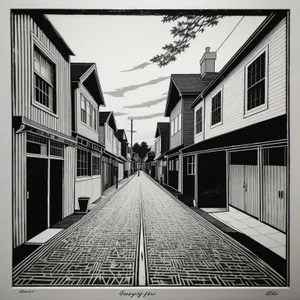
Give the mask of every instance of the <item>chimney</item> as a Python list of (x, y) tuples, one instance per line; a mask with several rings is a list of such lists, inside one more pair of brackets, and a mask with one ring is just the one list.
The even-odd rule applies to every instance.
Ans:
[(202, 57), (200, 61), (200, 72), (202, 77), (205, 77), (205, 74), (211, 72), (215, 72), (215, 68), (216, 52), (210, 52), (210, 47), (206, 47), (205, 50), (205, 52)]

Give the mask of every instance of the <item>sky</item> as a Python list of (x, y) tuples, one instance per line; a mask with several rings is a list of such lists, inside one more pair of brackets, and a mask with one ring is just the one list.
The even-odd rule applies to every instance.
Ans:
[[(162, 16), (154, 16), (76, 15), (47, 15), (47, 17), (71, 49), (75, 55), (71, 57), (71, 62), (92, 62), (96, 63), (101, 86), (107, 107), (101, 107), (99, 111), (114, 111), (118, 129), (125, 129), (130, 144), (130, 119), (133, 118), (133, 143), (145, 141), (151, 146), (154, 142), (157, 122), (168, 122), (169, 118), (163, 117), (164, 113), (171, 74), (191, 74), (200, 73), (200, 67), (199, 62), (207, 46), (211, 48), (210, 51), (216, 51), (243, 16), (226, 17), (220, 20), (218, 25), (207, 29), (202, 33), (198, 34), (186, 51), (178, 56), (176, 61), (171, 63), (165, 67), (160, 68), (155, 64), (149, 63), (152, 57), (162, 52), (161, 47), (173, 41), (169, 30), (176, 24), (161, 22)], [(245, 16), (231, 35), (217, 52), (216, 67), (216, 72), (220, 71), (228, 61), (263, 21), (265, 17), (251, 16)]]

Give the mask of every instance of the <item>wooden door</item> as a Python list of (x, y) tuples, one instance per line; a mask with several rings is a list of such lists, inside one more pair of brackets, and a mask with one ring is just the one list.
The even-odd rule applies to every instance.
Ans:
[(278, 147), (274, 148), (263, 149), (263, 192), (262, 215), (262, 221), (286, 233), (286, 207), (287, 197), (286, 199), (287, 187), (286, 181), (287, 173), (287, 164), (286, 162), (287, 158), (286, 147)]
[(48, 163), (47, 159), (27, 157), (27, 202), (26, 206), (27, 233), (27, 240), (28, 240), (45, 230), (48, 226), (47, 210), (48, 178)]
[(254, 217), (259, 218), (259, 184), (258, 169), (257, 150), (246, 150), (244, 151), (239, 151), (230, 153), (229, 162), (229, 204), (249, 214)]

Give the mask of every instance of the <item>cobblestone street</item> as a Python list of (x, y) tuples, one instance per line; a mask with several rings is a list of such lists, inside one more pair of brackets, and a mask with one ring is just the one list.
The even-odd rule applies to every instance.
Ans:
[[(141, 171), (141, 176), (136, 176), (106, 203), (100, 203), (85, 217), (74, 226), (67, 229), (51, 240), (13, 269), (13, 286), (69, 286), (73, 285), (82, 286), (138, 286), (140, 272), (145, 272), (145, 284), (151, 286), (284, 286), (286, 281), (265, 263), (251, 252), (217, 229), (207, 221), (167, 194)], [(140, 268), (140, 246), (139, 242), (142, 235), (144, 243), (144, 270)]]

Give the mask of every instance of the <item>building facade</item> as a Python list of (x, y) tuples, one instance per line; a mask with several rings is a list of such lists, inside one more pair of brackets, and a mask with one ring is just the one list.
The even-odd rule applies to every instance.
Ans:
[(163, 184), (167, 184), (167, 161), (165, 157), (165, 152), (169, 150), (169, 142), (170, 126), (169, 122), (158, 122), (155, 134), (155, 157), (154, 159), (156, 163), (155, 178), (158, 181)]
[[(167, 160), (167, 184), (171, 187), (180, 192), (186, 192), (183, 187), (188, 185), (182, 184), (185, 179), (184, 172), (186, 172), (185, 165), (182, 154), (180, 152), (181, 149), (194, 143), (194, 134), (193, 130), (194, 122), (194, 114), (190, 106), (195, 99), (216, 75), (214, 68), (214, 64), (201, 63), (201, 74), (172, 74), (171, 76), (165, 111), (165, 117), (170, 117), (170, 129), (169, 150), (165, 153)], [(189, 193), (190, 186), (187, 191)]]
[(121, 154), (121, 144), (116, 136), (117, 128), (113, 112), (111, 111), (99, 112), (99, 124), (100, 128), (99, 132), (100, 138), (100, 143), (104, 145), (105, 149), (103, 153), (102, 162), (102, 169), (103, 173), (102, 180), (102, 187), (103, 191), (115, 184), (122, 176), (124, 167), (124, 161), (119, 158)]
[(13, 198), (12, 202), (13, 212), (13, 248), (19, 246), (74, 212), (74, 195), (76, 142), (72, 135), (71, 83), (70, 76), (70, 56), (74, 55), (66, 44), (45, 16), (16, 10), (11, 12), (12, 99), (13, 126), (12, 130), (13, 174)]
[(288, 188), (287, 182), (289, 169), (288, 159), (287, 118), (288, 64), (288, 51), (287, 16), (280, 13), (273, 13), (266, 19), (224, 67), (219, 74), (203, 91), (191, 105), (194, 110), (194, 134), (195, 144), (181, 150), (188, 161), (195, 176), (194, 185), (194, 196), (197, 207), (222, 207), (226, 208), (230, 205), (286, 233), (287, 214)]
[(71, 78), (72, 100), (72, 110), (73, 114), (72, 123), (73, 136), (75, 137), (77, 142), (76, 159), (76, 172), (75, 195), (75, 210), (79, 208), (78, 198), (83, 197), (90, 197), (90, 204), (100, 198), (102, 189), (101, 186), (102, 182), (101, 177), (101, 158), (104, 146), (99, 143), (100, 138), (99, 135), (99, 107), (105, 105), (97, 70), (95, 63), (71, 63)]

